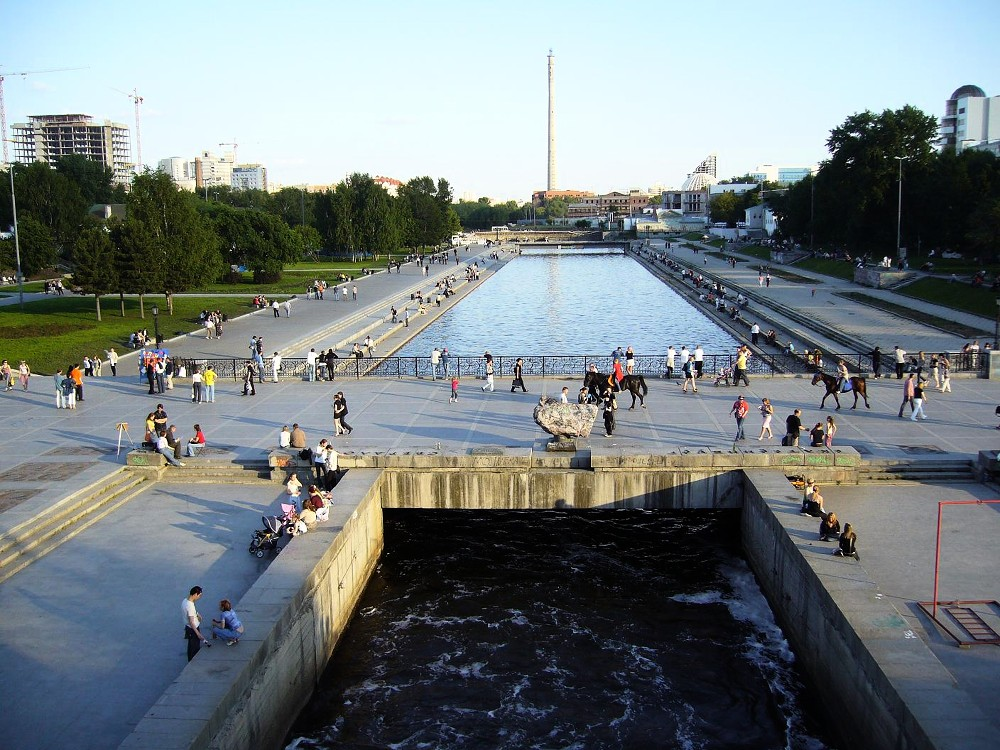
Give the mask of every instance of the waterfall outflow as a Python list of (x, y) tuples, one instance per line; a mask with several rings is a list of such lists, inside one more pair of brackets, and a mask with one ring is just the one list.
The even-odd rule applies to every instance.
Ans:
[(609, 246), (595, 246), (567, 244), (544, 244), (522, 244), (520, 253), (521, 257), (566, 256), (585, 256), (589, 257), (612, 256), (625, 256), (624, 248)]
[(807, 693), (787, 643), (740, 552), (737, 511), (645, 512), (641, 511), (539, 512), (387, 511), (385, 555), (313, 699), (293, 729), (290, 747), (497, 748), (683, 747), (786, 748), (821, 750), (827, 746), (802, 696)]

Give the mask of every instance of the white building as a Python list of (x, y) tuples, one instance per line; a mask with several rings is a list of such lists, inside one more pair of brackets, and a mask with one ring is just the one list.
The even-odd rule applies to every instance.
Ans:
[(766, 164), (757, 166), (749, 175), (759, 181), (765, 181), (785, 185), (790, 185), (816, 173), (818, 169), (818, 165), (808, 166), (782, 166)]
[(106, 120), (102, 123), (95, 123), (90, 115), (80, 114), (29, 116), (27, 123), (14, 124), (12, 128), (14, 160), (24, 163), (38, 161), (52, 164), (64, 155), (79, 154), (110, 169), (114, 180), (117, 184), (130, 185), (135, 166), (131, 159), (130, 132), (127, 126)]
[(956, 90), (946, 102), (945, 114), (940, 121), (939, 134), (939, 146), (943, 149), (952, 147), (957, 153), (967, 149), (981, 149), (998, 153), (1000, 138), (1000, 96), (987, 97), (983, 89), (973, 85), (965, 85)]
[(759, 204), (752, 207), (745, 209), (745, 221), (747, 233), (753, 236), (762, 237), (760, 236), (769, 237), (773, 235), (777, 228), (777, 221), (772, 211), (764, 204)]
[(266, 168), (259, 164), (243, 164), (233, 168), (231, 176), (231, 185), (233, 189), (250, 189), (267, 191), (268, 187), (267, 180), (267, 172)]

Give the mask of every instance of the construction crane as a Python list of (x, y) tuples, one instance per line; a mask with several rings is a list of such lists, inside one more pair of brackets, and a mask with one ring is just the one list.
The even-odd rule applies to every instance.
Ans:
[(130, 93), (115, 88), (114, 90), (123, 94), (133, 100), (135, 109), (136, 135), (136, 147), (137, 159), (134, 171), (138, 174), (143, 165), (141, 151), (140, 111), (140, 106), (143, 101), (143, 97), (137, 94), (137, 88)]
[(9, 76), (24, 76), (48, 73), (81, 70), (86, 68), (63, 68), (7, 73), (0, 72), (0, 139), (3, 143), (3, 164), (9, 163), (8, 154), (8, 136), (4, 89), (4, 79)]
[(219, 143), (218, 146), (231, 146), (233, 149), (233, 165), (235, 166), (237, 163), (237, 152), (238, 144), (234, 142), (228, 143)]

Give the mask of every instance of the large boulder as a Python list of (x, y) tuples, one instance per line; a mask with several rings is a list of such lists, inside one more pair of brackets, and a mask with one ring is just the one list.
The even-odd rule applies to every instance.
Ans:
[(591, 404), (563, 403), (558, 399), (541, 397), (533, 413), (534, 420), (543, 430), (559, 439), (585, 437), (589, 436), (598, 413), (598, 406)]

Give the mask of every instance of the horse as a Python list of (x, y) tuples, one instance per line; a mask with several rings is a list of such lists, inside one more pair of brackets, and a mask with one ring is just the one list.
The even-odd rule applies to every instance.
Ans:
[[(628, 408), (632, 411), (635, 407), (637, 397), (642, 408), (646, 408), (644, 398), (648, 393), (648, 387), (643, 376), (634, 374), (626, 374), (618, 384), (618, 390), (631, 393), (632, 399), (632, 405)], [(590, 371), (585, 374), (584, 385), (598, 400), (605, 387), (609, 385), (609, 376), (595, 371)]]
[[(820, 409), (824, 408), (826, 398), (832, 395), (837, 403), (837, 411), (841, 408), (838, 395), (837, 377), (821, 372), (817, 372), (812, 380), (812, 385), (814, 386), (822, 382), (826, 389), (826, 392), (821, 402)], [(859, 396), (863, 397), (866, 408), (870, 409), (870, 405), (867, 397), (866, 386), (866, 378), (853, 376), (849, 378), (854, 397), (854, 403), (852, 409), (856, 408)]]

